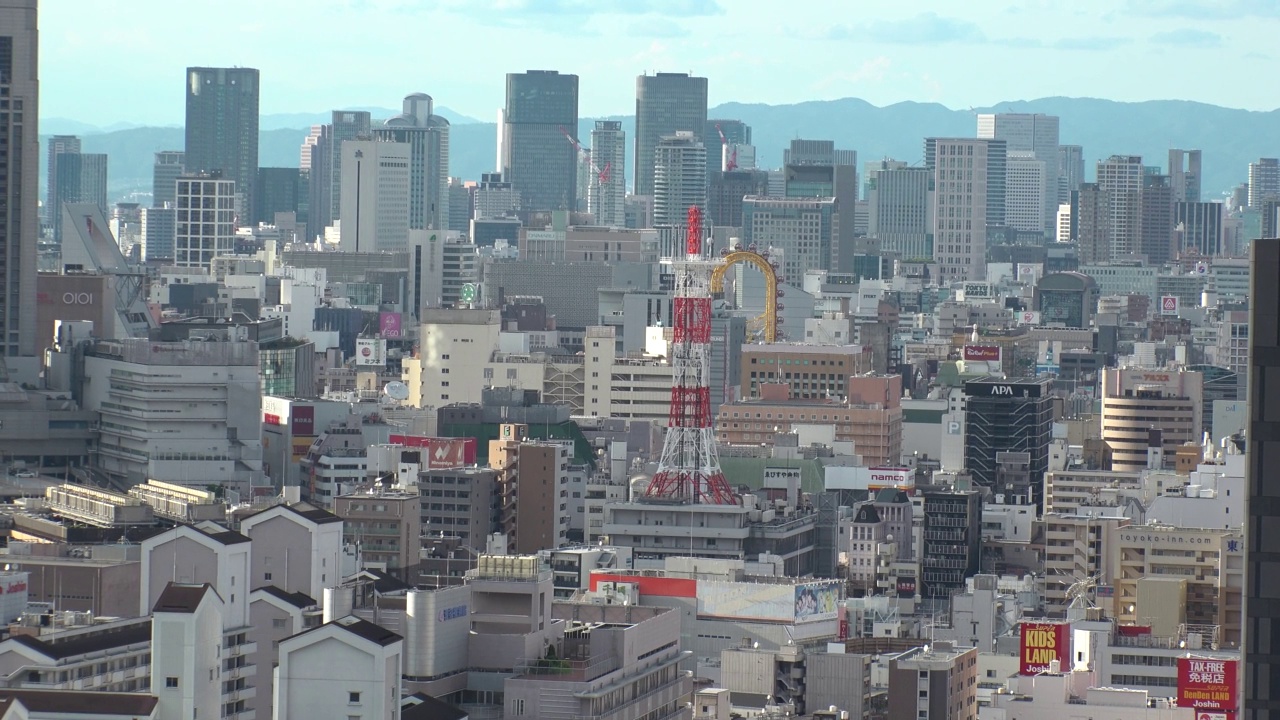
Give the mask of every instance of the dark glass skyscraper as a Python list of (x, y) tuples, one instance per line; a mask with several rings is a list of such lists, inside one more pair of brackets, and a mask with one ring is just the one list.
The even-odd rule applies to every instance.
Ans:
[[(966, 410), (965, 435), (965, 467), (971, 473), (975, 485), (990, 488), (1008, 504), (1042, 504), (1043, 478), (1048, 468), (1049, 446), (1052, 438), (1053, 406), (1050, 380), (1030, 378), (1006, 380), (988, 378), (965, 382)], [(1024, 458), (1012, 457), (1024, 453)]]
[(38, 41), (36, 0), (12, 0), (0, 6), (0, 94), (8, 103), (8, 111), (0, 115), (0, 145), (8, 149), (0, 157), (0, 321), (0, 356), (32, 356), (36, 354), (36, 308), (37, 244), (40, 226), (38, 215)]
[(259, 70), (250, 68), (211, 68), (193, 67), (187, 69), (185, 142), (185, 171), (190, 172), (221, 172), (223, 178), (235, 181), (240, 204), (239, 211), (241, 222), (246, 224), (254, 215), (252, 203), (258, 167), (259, 117)]
[(577, 163), (576, 152), (564, 133), (576, 136), (578, 120), (578, 75), (561, 75), (556, 71), (529, 71), (507, 75), (505, 115), (502, 131), (502, 170), (504, 177), (520, 193), (523, 210), (573, 209), (576, 201)]
[(57, 182), (53, 189), (54, 193), (51, 200), (52, 222), (55, 240), (62, 242), (62, 206), (66, 203), (94, 203), (106, 213), (107, 202), (108, 155), (104, 154), (74, 152), (60, 154), (55, 158), (58, 168)]
[[(706, 142), (708, 84), (706, 78), (693, 77), (686, 73), (659, 73), (655, 75), (642, 75), (637, 77), (636, 92), (636, 120), (634, 190), (635, 194), (652, 196), (654, 191), (655, 150), (663, 136), (671, 136), (680, 131), (693, 132), (695, 141)], [(717, 136), (715, 144), (720, 144)]]

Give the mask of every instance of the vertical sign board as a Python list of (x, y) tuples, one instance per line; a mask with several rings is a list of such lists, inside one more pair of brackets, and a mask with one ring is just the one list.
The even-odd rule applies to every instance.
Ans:
[(403, 337), (402, 320), (401, 314), (397, 312), (380, 312), (380, 336), (385, 339)]
[(1184, 708), (1193, 708), (1197, 710), (1220, 711), (1234, 711), (1238, 709), (1237, 686), (1237, 660), (1187, 657), (1178, 658), (1177, 706)]
[(1176, 296), (1161, 296), (1161, 315), (1174, 316), (1178, 315), (1179, 305), (1179, 298)]
[(1050, 671), (1050, 663), (1055, 660), (1059, 661), (1059, 672), (1065, 672), (1071, 668), (1070, 655), (1070, 626), (1064, 623), (1024, 623), (1020, 624), (1020, 675), (1034, 675)]

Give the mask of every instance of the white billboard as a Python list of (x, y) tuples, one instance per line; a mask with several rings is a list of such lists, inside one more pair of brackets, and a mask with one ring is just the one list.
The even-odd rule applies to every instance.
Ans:
[(885, 488), (897, 488), (909, 490), (914, 488), (914, 473), (910, 468), (900, 467), (880, 467), (828, 466), (825, 470), (825, 490), (869, 490)]
[(356, 340), (356, 351), (355, 358), (357, 366), (380, 366), (385, 365), (386, 347), (386, 339), (373, 339), (361, 338)]

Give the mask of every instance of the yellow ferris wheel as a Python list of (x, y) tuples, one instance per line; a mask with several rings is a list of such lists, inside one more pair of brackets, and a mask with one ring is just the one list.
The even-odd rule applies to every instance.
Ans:
[(783, 306), (779, 304), (778, 298), (784, 294), (779, 288), (779, 278), (776, 268), (766, 254), (753, 249), (739, 250), (726, 251), (721, 259), (721, 263), (712, 271), (710, 287), (713, 297), (724, 297), (724, 278), (729, 269), (736, 264), (744, 263), (752, 266), (759, 270), (765, 279), (765, 312), (749, 322), (749, 328), (760, 333), (764, 342), (774, 343), (780, 336), (778, 312)]

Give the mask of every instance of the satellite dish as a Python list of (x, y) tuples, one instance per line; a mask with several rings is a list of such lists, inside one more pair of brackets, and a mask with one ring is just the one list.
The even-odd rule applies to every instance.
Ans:
[(408, 399), (410, 394), (409, 388), (405, 383), (398, 381), (393, 381), (386, 384), (383, 391), (384, 395), (392, 399), (399, 401), (403, 401)]

